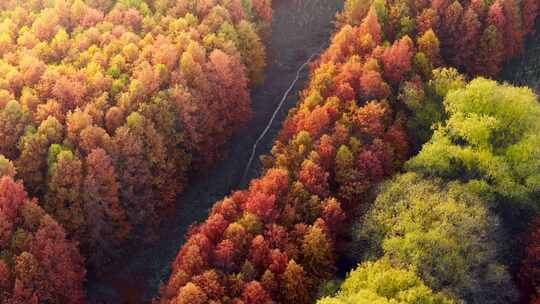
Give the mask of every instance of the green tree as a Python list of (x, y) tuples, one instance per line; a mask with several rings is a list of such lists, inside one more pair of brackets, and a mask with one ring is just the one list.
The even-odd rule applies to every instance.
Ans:
[(406, 167), (410, 170), (444, 178), (462, 180), (472, 189), (485, 197), (499, 201), (509, 201), (538, 208), (538, 201), (534, 199), (540, 191), (540, 106), (535, 95), (530, 89), (498, 84), (494, 81), (479, 78), (470, 82), (465, 88), (450, 91), (443, 102), (449, 120), (437, 127), (430, 141), (424, 146), (419, 154), (407, 163)]
[(383, 259), (376, 262), (366, 262), (350, 273), (348, 277), (343, 283), (338, 294), (334, 297), (327, 297), (317, 301), (317, 304), (370, 304), (374, 303), (381, 304), (392, 304), (396, 303), (405, 304), (428, 304), (450, 304), (455, 302), (444, 294), (434, 292), (426, 286), (422, 280), (412, 271), (391, 266), (388, 260)]
[[(383, 255), (394, 265), (416, 271), (426, 284), (434, 290), (444, 292), (469, 303), (512, 303), (513, 287), (510, 277), (505, 268), (497, 262), (499, 252), (496, 244), (499, 237), (497, 229), (499, 223), (497, 218), (491, 214), (481, 199), (458, 182), (452, 182), (446, 185), (440, 180), (431, 180), (425, 179), (414, 173), (406, 173), (383, 185), (380, 194), (360, 225), (355, 230), (355, 235), (361, 244), (366, 248), (365, 257), (373, 260)], [(506, 291), (503, 295), (498, 292), (502, 289)]]

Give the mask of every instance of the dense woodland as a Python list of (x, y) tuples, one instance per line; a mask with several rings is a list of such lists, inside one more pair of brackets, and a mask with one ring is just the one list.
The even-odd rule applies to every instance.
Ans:
[[(204, 222), (192, 226), (172, 266), (172, 275), (163, 285), (156, 303), (184, 304), (341, 303), (540, 303), (540, 123), (540, 105), (533, 90), (496, 82), (503, 63), (523, 52), (524, 39), (533, 32), (540, 3), (536, 0), (346, 0), (344, 9), (336, 18), (336, 31), (329, 46), (311, 66), (309, 83), (287, 117), (269, 155), (261, 159), (265, 171), (244, 190), (237, 191), (215, 204)], [(261, 82), (265, 61), (264, 39), (268, 38), (272, 13), (270, 0), (9, 0), (0, 2), (0, 303), (84, 303), (83, 284), (87, 267), (99, 270), (140, 229), (150, 237), (194, 172), (206, 169), (221, 156), (225, 141), (249, 119), (251, 113), (249, 88)], [(338, 277), (339, 260), (355, 263), (345, 279)]]
[[(312, 67), (309, 85), (301, 94), (301, 102), (289, 114), (269, 156), (264, 157), (265, 172), (245, 190), (236, 192), (216, 204), (205, 222), (193, 228), (173, 264), (173, 273), (162, 289), (161, 303), (313, 303), (318, 297), (320, 303), (508, 303), (519, 301), (520, 289), (525, 302), (538, 286), (538, 226), (530, 239), (523, 266), (519, 267), (519, 252), (505, 247), (521, 237), (510, 224), (517, 219), (525, 226), (538, 209), (537, 201), (540, 188), (540, 105), (531, 89), (516, 88), (475, 76), (496, 77), (503, 63), (522, 52), (524, 38), (533, 31), (538, 8), (538, 1), (419, 1), (349, 0), (337, 20), (337, 29), (330, 46)], [(341, 285), (335, 280), (338, 258), (351, 257), (360, 264)], [(398, 175), (381, 186), (383, 180)]]
[(249, 86), (261, 82), (266, 50), (259, 36), (268, 35), (272, 12), (269, 0), (178, 1), (106, 0), (0, 0), (0, 148), (2, 175), (8, 176), (0, 183), (2, 240), (0, 261), (1, 277), (0, 303), (81, 303), (83, 294), (81, 285), (85, 274), (77, 244), (88, 265), (99, 271), (135, 229), (144, 229), (148, 237), (166, 212), (174, 207), (175, 197), (185, 187), (189, 173), (202, 171), (219, 158), (226, 140), (248, 120), (251, 112)]

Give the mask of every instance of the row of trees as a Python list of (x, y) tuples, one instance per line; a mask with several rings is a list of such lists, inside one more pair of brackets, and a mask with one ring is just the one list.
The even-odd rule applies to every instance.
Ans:
[[(513, 0), (484, 1), (480, 0), (462, 0), (458, 1), (446, 0), (429, 1), (423, 0), (412, 3), (400, 0), (375, 0), (369, 1), (351, 0), (346, 2), (345, 11), (337, 18), (341, 26), (354, 25), (360, 25), (367, 12), (374, 7), (382, 27), (385, 39), (391, 42), (396, 41), (406, 36), (420, 38), (423, 34), (430, 33), (423, 39), (426, 47), (422, 51), (424, 55), (435, 61), (444, 60), (447, 64), (466, 72), (470, 75), (496, 76), (500, 70), (503, 62), (523, 51), (523, 38), (533, 30), (538, 10), (538, 0), (532, 0), (517, 1)], [(440, 43), (435, 44), (431, 31), (437, 36)], [(440, 46), (440, 55), (432, 48), (436, 46)]]
[[(312, 68), (309, 86), (301, 93), (301, 102), (289, 114), (269, 156), (262, 159), (266, 169), (262, 177), (253, 181), (248, 190), (236, 192), (216, 204), (205, 222), (193, 228), (174, 262), (172, 275), (162, 290), (161, 303), (308, 303), (315, 299), (320, 286), (334, 276), (337, 254), (345, 252), (350, 223), (358, 215), (368, 210), (375, 197), (374, 191), (381, 181), (400, 169), (411, 153), (431, 138), (447, 132), (444, 128), (432, 135), (431, 124), (444, 122), (455, 112), (456, 127), (474, 133), (455, 139), (456, 150), (470, 137), (473, 148), (480, 140), (494, 141), (491, 159), (485, 159), (486, 164), (501, 160), (502, 147), (515, 151), (514, 160), (522, 159), (531, 147), (524, 142), (521, 149), (509, 147), (529, 135), (499, 132), (510, 125), (519, 126), (525, 123), (514, 121), (523, 108), (534, 117), (530, 100), (536, 100), (529, 91), (498, 86), (486, 80), (478, 80), (465, 89), (465, 79), (455, 70), (434, 68), (462, 61), (458, 67), (467, 72), (493, 75), (500, 69), (502, 62), (518, 53), (524, 35), (532, 30), (531, 22), (537, 15), (536, 2), (499, 1), (487, 3), (480, 1), (349, 1), (339, 18), (341, 22), (330, 46)], [(497, 219), (483, 202), (485, 196), (512, 186), (522, 190), (523, 183), (534, 184), (534, 176), (526, 183), (522, 178), (537, 169), (534, 161), (515, 169), (520, 175), (497, 190), (482, 186), (493, 185), (490, 173), (485, 171), (465, 148), (463, 164), (457, 167), (467, 170), (474, 164), (481, 167), (472, 172), (466, 184), (447, 185), (447, 180), (423, 180), (423, 171), (432, 168), (420, 162), (434, 160), (436, 156), (426, 148), (424, 153), (408, 165), (419, 173), (406, 176), (396, 182), (411, 192), (388, 193), (386, 205), (374, 212), (373, 228), (379, 224), (375, 215), (382, 213), (389, 220), (399, 216), (412, 199), (417, 205), (400, 219), (404, 227), (381, 231), (372, 255), (378, 257), (385, 250), (392, 250), (382, 261), (362, 265), (356, 278), (343, 288), (338, 298), (325, 299), (323, 303), (371, 302), (386, 299), (448, 303), (464, 299), (476, 301), (484, 296), (494, 299), (489, 290), (477, 290), (504, 286), (510, 299), (513, 295), (508, 273), (501, 264), (495, 242)], [(447, 109), (443, 100), (448, 92), (462, 89), (466, 92), (474, 91), (474, 85), (494, 91), (492, 100), (500, 94), (509, 94), (500, 104), (499, 114), (511, 106), (509, 100), (520, 97), (522, 105), (513, 115), (499, 117), (494, 112), (485, 127), (489, 130), (476, 132), (476, 121), (468, 121), (469, 115), (483, 122), (484, 114), (467, 114), (472, 109), (460, 109), (457, 102)], [(449, 25), (463, 26), (464, 13), (459, 8), (474, 18), (478, 35), (473, 43), (457, 43), (454, 34), (461, 32)], [(382, 291), (375, 285), (381, 278), (400, 280), (399, 290)], [(429, 213), (430, 198), (440, 205), (439, 210), (423, 222), (415, 224), (414, 219)], [(516, 46), (515, 52), (501, 52), (501, 46), (510, 41)], [(486, 60), (471, 70), (471, 60)], [(508, 146), (500, 146), (499, 140), (512, 138)], [(403, 205), (394, 206), (396, 196), (402, 196)], [(484, 105), (475, 111), (491, 108), (490, 99)], [(475, 159), (487, 157), (488, 153), (482, 150)], [(460, 57), (464, 50), (475, 58)], [(475, 236), (461, 244), (461, 237)], [(449, 166), (454, 166), (454, 157), (450, 157)], [(423, 231), (436, 230), (425, 237)], [(455, 284), (444, 290), (447, 282)], [(424, 270), (416, 273), (415, 266)]]
[(70, 239), (80, 241), (82, 251), (90, 264), (97, 268), (131, 232), (136, 225), (151, 228), (158, 223), (163, 212), (172, 207), (177, 193), (184, 187), (189, 171), (203, 169), (218, 157), (226, 140), (247, 121), (250, 115), (250, 102), (248, 86), (260, 82), (265, 64), (265, 51), (259, 36), (269, 30), (272, 14), (269, 0), (142, 1), (78, 0), (31, 1), (11, 0), (0, 3), (0, 154), (14, 163), (17, 179), (21, 179), (30, 195), (39, 198), (42, 208), (65, 228)]

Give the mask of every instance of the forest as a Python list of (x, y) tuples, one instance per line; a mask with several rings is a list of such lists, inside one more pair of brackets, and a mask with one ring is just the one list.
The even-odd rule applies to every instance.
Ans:
[[(108, 272), (127, 262), (137, 247), (159, 247), (170, 241), (159, 232), (174, 214), (191, 212), (180, 197), (223, 160), (228, 161), (227, 151), (258, 113), (257, 89), (281, 76), (266, 72), (279, 64), (275, 37), (288, 34), (275, 25), (287, 5), (303, 7), (305, 0), (206, 0), (0, 0), (0, 302), (8, 304), (68, 303), (237, 304), (286, 303), (303, 304), (402, 303), (473, 304), (540, 303), (540, 105), (535, 89), (501, 81), (502, 69), (528, 51), (527, 40), (536, 33), (540, 2), (536, 0), (336, 0), (342, 7), (331, 24), (333, 33), (316, 58), (297, 59), (309, 66), (304, 83), (292, 93), (296, 99), (280, 123), (270, 148), (260, 156), (258, 177), (226, 191), (199, 221), (182, 223), (189, 227), (178, 249), (151, 300), (135, 295), (118, 299), (104, 293), (97, 302), (92, 281), (105, 281)], [(248, 149), (254, 144), (245, 138)]]

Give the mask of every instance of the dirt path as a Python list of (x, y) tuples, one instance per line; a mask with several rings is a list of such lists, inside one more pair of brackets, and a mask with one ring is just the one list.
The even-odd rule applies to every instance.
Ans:
[(88, 277), (87, 288), (89, 303), (109, 304), (136, 303), (145, 303), (157, 295), (160, 284), (169, 277), (170, 265), (184, 241), (184, 234), (191, 224), (205, 219), (209, 208), (217, 201), (242, 186), (241, 181), (254, 144), (268, 124), (277, 106), (283, 101), (281, 109), (277, 114), (266, 135), (258, 143), (253, 163), (247, 175), (247, 180), (258, 175), (259, 169), (258, 156), (269, 152), (273, 139), (278, 131), (289, 109), (296, 104), (299, 90), (303, 89), (307, 76), (307, 69), (302, 70), (297, 81), (286, 98), (282, 100), (283, 95), (291, 86), (297, 75), (297, 71), (312, 54), (328, 43), (332, 32), (335, 13), (339, 11), (343, 2), (339, 0), (274, 0), (274, 19), (272, 27), (272, 38), (268, 46), (269, 60), (264, 84), (252, 90), (252, 98), (254, 117), (250, 124), (230, 141), (227, 156), (208, 172), (192, 179), (191, 186), (178, 198), (178, 208), (175, 214), (160, 227), (158, 241), (138, 246), (115, 265), (109, 269), (104, 277), (98, 278), (90, 272)]

